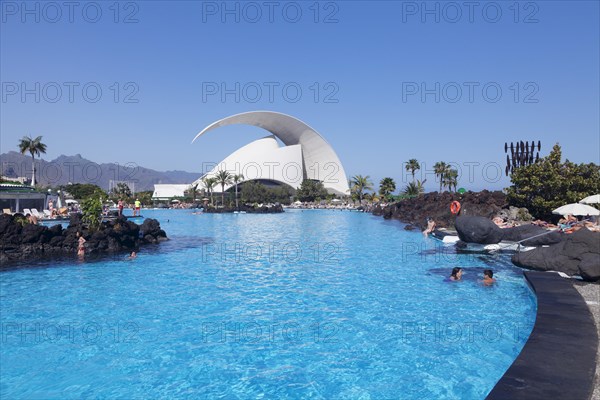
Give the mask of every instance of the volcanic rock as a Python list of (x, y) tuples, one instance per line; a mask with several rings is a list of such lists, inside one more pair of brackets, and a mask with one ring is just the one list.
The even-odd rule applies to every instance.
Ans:
[(571, 234), (565, 235), (565, 239), (560, 242), (546, 247), (541, 247), (525, 252), (515, 253), (512, 257), (512, 262), (519, 267), (541, 271), (558, 271), (563, 272), (569, 275), (580, 275), (584, 280), (591, 281), (595, 281), (600, 280), (600, 232), (593, 232), (584, 227)]
[(461, 241), (468, 243), (489, 244), (499, 243), (504, 235), (501, 228), (500, 228), (488, 218), (476, 216), (461, 216), (455, 219), (455, 228)]
[(417, 226), (422, 230), (427, 227), (427, 218), (433, 219), (438, 227), (453, 227), (457, 217), (450, 212), (450, 204), (454, 201), (459, 201), (461, 205), (460, 216), (482, 216), (490, 219), (498, 214), (503, 208), (507, 206), (506, 195), (499, 191), (492, 192), (484, 190), (480, 192), (469, 192), (462, 194), (446, 192), (442, 193), (434, 192), (427, 193), (416, 197), (399, 201), (383, 207), (379, 205), (373, 208), (373, 214), (382, 216), (386, 219), (396, 219)]
[(495, 244), (501, 241), (521, 242), (524, 246), (535, 246), (548, 245), (560, 242), (563, 238), (563, 234), (558, 231), (549, 231), (536, 225), (529, 224), (508, 228), (499, 228), (494, 222), (487, 218), (475, 216), (461, 216), (456, 219), (455, 226), (459, 237), (462, 241), (467, 243), (490, 244)]
[(55, 225), (49, 228), (45, 226), (30, 224), (18, 214), (13, 215), (3, 214), (0, 218), (0, 261), (20, 260), (51, 255), (68, 255), (77, 253), (78, 241), (77, 233), (80, 232), (86, 240), (85, 246), (86, 254), (94, 254), (111, 253), (138, 250), (139, 246), (152, 243), (157, 243), (167, 239), (166, 233), (160, 228), (160, 224), (155, 219), (146, 219), (141, 227), (123, 217), (110, 222), (103, 222), (97, 230), (92, 231), (77, 217), (70, 218), (72, 223), (64, 230), (61, 225)]

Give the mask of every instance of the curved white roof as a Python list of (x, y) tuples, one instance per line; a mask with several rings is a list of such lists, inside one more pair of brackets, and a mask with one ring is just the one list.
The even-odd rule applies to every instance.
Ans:
[(287, 147), (291, 146), (300, 145), (301, 151), (303, 174), (303, 179), (313, 179), (322, 181), (326, 189), (341, 194), (349, 194), (349, 189), (346, 174), (340, 160), (335, 152), (319, 133), (303, 122), (291, 116), (277, 112), (265, 111), (254, 111), (234, 115), (215, 122), (208, 126), (195, 136), (192, 143), (202, 135), (218, 127), (236, 124), (244, 124), (263, 128), (281, 140)]
[[(245, 177), (243, 181), (254, 180), (269, 180), (287, 184), (296, 189), (301, 185), (303, 178), (302, 153), (300, 145), (280, 147), (274, 136), (269, 136), (252, 142), (234, 152), (218, 164), (209, 172), (192, 184), (198, 184), (200, 188), (204, 188), (203, 177), (214, 177), (220, 170), (229, 171), (232, 175), (241, 174)], [(224, 189), (228, 190), (233, 184), (225, 185)], [(220, 187), (218, 184), (215, 190), (220, 191)]]

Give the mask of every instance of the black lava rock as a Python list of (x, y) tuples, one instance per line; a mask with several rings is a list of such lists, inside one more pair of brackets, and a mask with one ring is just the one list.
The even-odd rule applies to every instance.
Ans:
[(499, 191), (492, 192), (484, 190), (480, 192), (469, 192), (462, 194), (446, 192), (442, 193), (434, 192), (427, 193), (414, 198), (406, 199), (382, 207), (378, 205), (373, 208), (372, 213), (376, 215), (380, 215), (387, 219), (396, 219), (406, 223), (412, 224), (423, 230), (427, 227), (427, 218), (433, 219), (438, 227), (453, 227), (457, 217), (450, 212), (450, 204), (454, 201), (459, 201), (461, 205), (460, 216), (482, 216), (490, 219), (507, 206), (506, 195)]
[(72, 255), (77, 252), (78, 244), (77, 232), (80, 232), (86, 240), (85, 246), (86, 254), (96, 254), (120, 252), (138, 250), (141, 244), (157, 243), (168, 239), (165, 232), (160, 228), (160, 224), (155, 219), (146, 219), (143, 224), (144, 230), (142, 235), (141, 227), (123, 217), (113, 221), (105, 222), (95, 231), (90, 231), (87, 226), (83, 224), (80, 217), (72, 216), (68, 229), (63, 229), (61, 225), (55, 225), (49, 228), (45, 226), (26, 223), (21, 216), (2, 214), (0, 218), (0, 262), (15, 260), (20, 260), (51, 255)]
[(456, 218), (455, 225), (460, 240), (467, 243), (490, 244), (499, 243), (503, 237), (502, 229), (500, 228), (488, 218), (476, 216), (462, 216)]
[(549, 231), (539, 226), (530, 224), (518, 226), (511, 228), (506, 228), (502, 229), (503, 236), (502, 240), (517, 242), (522, 242), (523, 245), (528, 246), (538, 246), (554, 244), (560, 242), (563, 238), (563, 234), (559, 231)]
[(523, 268), (541, 271), (547, 271), (551, 270), (563, 272), (569, 275), (580, 275), (584, 280), (591, 281), (595, 281), (600, 280), (600, 232), (592, 232), (586, 228), (583, 228), (571, 234), (564, 235), (564, 239), (560, 242), (546, 247), (541, 247), (528, 251), (514, 254), (511, 261), (516, 265)]

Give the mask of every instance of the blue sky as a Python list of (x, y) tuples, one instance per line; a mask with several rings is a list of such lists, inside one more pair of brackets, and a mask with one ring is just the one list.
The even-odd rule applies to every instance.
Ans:
[[(13, 151), (22, 135), (42, 135), (48, 147), (47, 159), (79, 153), (96, 162), (134, 163), (159, 170), (201, 171), (204, 163), (217, 162), (242, 145), (266, 134), (258, 128), (238, 126), (221, 128), (190, 144), (195, 134), (213, 121), (242, 111), (271, 110), (291, 114), (317, 129), (335, 149), (349, 175), (370, 175), (375, 183), (389, 175), (403, 186), (408, 179), (401, 163), (415, 157), (429, 169), (438, 160), (461, 165), (460, 186), (471, 189), (506, 187), (508, 179), (496, 176), (504, 164), (503, 142), (514, 140), (542, 140), (542, 156), (558, 141), (565, 157), (576, 162), (600, 162), (599, 88), (600, 14), (598, 1), (476, 2), (471, 10), (462, 2), (350, 1), (330, 2), (220, 2), (168, 1), (96, 2), (80, 2), (71, 10), (61, 2), (2, 2), (0, 70), (2, 84), (0, 152)], [(432, 190), (438, 186), (429, 175), (426, 187)]]

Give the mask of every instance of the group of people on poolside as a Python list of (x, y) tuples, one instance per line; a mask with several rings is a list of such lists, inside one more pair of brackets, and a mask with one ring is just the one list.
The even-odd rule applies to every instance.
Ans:
[[(497, 281), (493, 277), (493, 271), (490, 269), (485, 269), (483, 272), (483, 279), (481, 283), (486, 286), (489, 286), (495, 283)], [(448, 280), (451, 281), (461, 281), (462, 279), (463, 269), (459, 267), (454, 267)]]
[[(141, 214), (141, 202), (137, 197), (132, 208), (133, 212), (133, 216), (140, 216)], [(123, 215), (123, 212), (125, 205), (122, 199), (119, 199), (117, 204), (118, 212), (119, 217)]]
[[(530, 223), (546, 228), (558, 228), (566, 233), (572, 233), (584, 227), (592, 231), (600, 232), (600, 217), (596, 217), (595, 221), (592, 217), (588, 216), (580, 221), (573, 214), (569, 214), (558, 221), (558, 226), (541, 220), (537, 220)], [(513, 222), (508, 222), (499, 216), (495, 216), (492, 220), (499, 228), (508, 228), (518, 226)], [(432, 233), (436, 228), (436, 223), (433, 219), (427, 218), (427, 228), (422, 232), (425, 237)]]
[(47, 205), (47, 209), (50, 214), (43, 217), (47, 217), (53, 219), (60, 217), (68, 216), (70, 212), (75, 212), (80, 211), (76, 204), (73, 204), (57, 208), (55, 203), (53, 199), (49, 199)]

